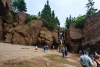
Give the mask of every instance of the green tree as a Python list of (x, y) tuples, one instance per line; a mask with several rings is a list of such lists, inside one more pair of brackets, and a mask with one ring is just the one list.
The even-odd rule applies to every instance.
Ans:
[(23, 12), (23, 11), (26, 12), (27, 11), (26, 4), (24, 0), (12, 0), (12, 5), (13, 11), (18, 12), (18, 11)]
[(95, 12), (96, 14), (97, 9), (94, 8), (94, 3), (96, 3), (92, 1), (94, 0), (88, 0), (88, 3), (86, 4), (87, 10), (86, 16), (87, 18), (94, 14)]
[(41, 18), (45, 21), (50, 21), (51, 13), (51, 9), (49, 5), (49, 1), (47, 0), (47, 4), (45, 4), (44, 8), (41, 12)]
[(58, 17), (56, 17), (56, 21), (57, 25), (60, 25), (60, 21), (59, 23)]
[(39, 18), (41, 15), (40, 11), (38, 14)]
[(84, 21), (85, 21), (86, 16), (84, 14), (83, 16), (79, 15), (76, 19), (75, 24), (77, 28), (81, 28), (82, 29)]
[(70, 16), (66, 18), (65, 25), (66, 28), (68, 29), (70, 25), (70, 23), (74, 23), (75, 21), (75, 17), (71, 17), (71, 14)]
[(49, 4), (49, 1), (47, 0), (47, 2), (44, 7), (42, 11), (41, 12), (40, 16), (43, 21), (45, 26), (51, 29), (57, 29), (58, 28), (58, 24), (60, 24), (58, 19), (59, 18), (55, 17), (54, 9), (52, 12)]

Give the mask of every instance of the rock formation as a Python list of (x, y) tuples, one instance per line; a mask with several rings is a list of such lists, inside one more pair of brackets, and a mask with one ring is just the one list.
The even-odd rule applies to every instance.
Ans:
[(2, 26), (3, 22), (1, 18), (0, 19), (0, 41), (3, 41), (3, 32), (2, 29), (3, 31)]
[(33, 45), (37, 43), (37, 38), (42, 27), (42, 21), (40, 20), (32, 20), (29, 24), (25, 24), (25, 19), (29, 17), (30, 15), (23, 12), (18, 12), (15, 17), (15, 21), (11, 22), (11, 19), (13, 19), (12, 15), (8, 15), (11, 16), (7, 19), (6, 20), (4, 23), (4, 31), (5, 35), (4, 33), (5, 39), (4, 37), (4, 42), (16, 44), (31, 45)]
[(7, 13), (12, 9), (11, 5), (12, 7), (11, 0), (0, 0), (0, 16), (2, 16), (7, 15)]
[(67, 34), (66, 38), (67, 40), (66, 39), (67, 43), (66, 41), (67, 46), (71, 47), (68, 49), (72, 49), (69, 51), (73, 51), (76, 52), (77, 51), (79, 44), (80, 46), (80, 41), (82, 38), (82, 30), (78, 28), (76, 28), (74, 23), (71, 23), (68, 31)]
[(100, 52), (100, 11), (98, 12), (86, 20), (85, 24), (84, 25), (83, 32), (83, 36), (84, 38), (82, 44), (84, 46), (88, 46), (87, 50), (88, 49), (89, 49)]
[(72, 23), (71, 22), (68, 32), (67, 30), (66, 38), (66, 42), (65, 42), (68, 47), (69, 45), (69, 49), (74, 50), (72, 51), (81, 50), (79, 49), (83, 50), (82, 49), (91, 51), (92, 52), (96, 51), (100, 53), (100, 11), (98, 12), (97, 13), (93, 15), (84, 22), (84, 24), (83, 29), (79, 29), (74, 27), (76, 26)]
[(41, 46), (45, 45), (52, 46), (52, 44), (56, 44), (54, 45), (58, 44), (58, 32), (54, 30), (52, 31), (49, 30), (45, 27), (43, 27), (43, 23), (42, 20), (31, 20), (30, 22), (26, 23), (25, 24), (25, 20), (29, 17), (30, 17), (30, 15), (26, 13), (22, 12), (17, 12), (19, 13), (12, 15), (14, 14), (10, 11), (6, 14), (9, 15), (5, 17), (7, 18), (2, 19), (4, 18), (0, 18), (0, 26), (1, 24), (0, 29), (0, 36), (1, 34), (0, 39), (0, 41), (3, 41), (7, 43), (17, 44), (24, 45), (36, 45)]

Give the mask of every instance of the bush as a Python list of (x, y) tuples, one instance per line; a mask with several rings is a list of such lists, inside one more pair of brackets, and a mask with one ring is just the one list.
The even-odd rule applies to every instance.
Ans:
[(75, 22), (75, 26), (78, 28), (82, 28), (83, 26), (84, 21), (85, 19), (85, 15), (83, 16), (78, 16)]
[(50, 30), (57, 29), (58, 31), (59, 27), (55, 22), (44, 22), (44, 25)]
[(37, 20), (41, 19), (41, 18), (34, 15), (31, 16), (27, 18), (26, 18), (25, 22), (26, 24), (31, 21), (34, 20), (39, 19)]

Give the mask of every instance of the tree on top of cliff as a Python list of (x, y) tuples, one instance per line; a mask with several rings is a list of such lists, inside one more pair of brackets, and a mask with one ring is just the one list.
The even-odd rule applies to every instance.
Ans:
[(96, 9), (93, 7), (95, 2), (92, 1), (94, 0), (88, 0), (88, 3), (86, 4), (87, 10), (86, 17), (88, 18), (95, 13), (96, 13), (97, 9)]
[(50, 29), (58, 29), (58, 28), (60, 24), (60, 23), (57, 17), (55, 17), (54, 9), (52, 12), (49, 4), (49, 1), (47, 0), (47, 5), (46, 3), (42, 11), (37, 14), (42, 18), (43, 21), (45, 26)]
[(65, 25), (66, 28), (68, 29), (70, 25), (70, 23), (74, 23), (75, 21), (75, 17), (71, 17), (71, 14), (70, 16), (66, 18)]
[(13, 11), (18, 12), (18, 11), (23, 12), (23, 11), (26, 12), (27, 11), (26, 4), (24, 0), (12, 0), (12, 5)]
[(80, 15), (76, 18), (75, 22), (75, 26), (78, 28), (82, 28), (81, 29), (83, 28), (83, 24), (85, 20), (86, 16), (84, 15)]

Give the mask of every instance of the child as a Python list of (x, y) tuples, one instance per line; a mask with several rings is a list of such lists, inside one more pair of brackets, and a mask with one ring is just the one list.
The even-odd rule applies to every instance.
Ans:
[(38, 49), (37, 45), (35, 48), (35, 51), (39, 50)]

